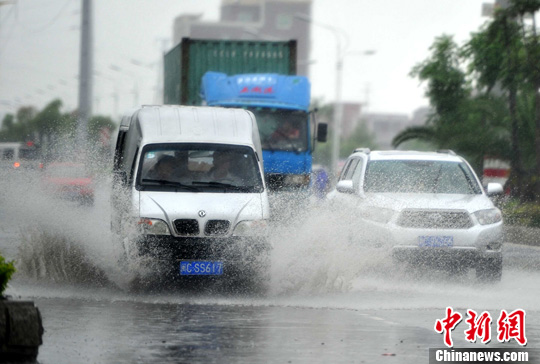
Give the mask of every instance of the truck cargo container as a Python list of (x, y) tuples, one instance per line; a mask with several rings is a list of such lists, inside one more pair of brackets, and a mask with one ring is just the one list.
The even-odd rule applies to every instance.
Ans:
[(297, 47), (296, 40), (285, 41), (243, 40), (216, 40), (183, 38), (181, 42), (164, 55), (164, 104), (201, 105), (202, 101), (200, 94), (202, 76), (208, 71), (222, 72), (230, 75), (245, 73), (276, 73), (284, 75), (296, 75), (296, 59)]

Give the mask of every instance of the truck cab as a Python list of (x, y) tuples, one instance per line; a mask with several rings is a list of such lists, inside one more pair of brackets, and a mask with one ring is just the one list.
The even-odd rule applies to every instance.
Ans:
[(291, 76), (275, 74), (243, 74), (228, 76), (224, 73), (216, 72), (206, 72), (202, 79), (201, 93), (206, 105), (212, 106), (244, 108), (250, 111), (255, 115), (259, 129), (263, 152), (265, 180), (272, 191), (283, 191), (305, 189), (310, 185), (310, 176), (312, 165), (312, 152), (316, 142), (326, 140), (326, 124), (317, 125), (314, 113), (309, 111), (310, 97), (310, 84), (308, 78), (301, 76)]

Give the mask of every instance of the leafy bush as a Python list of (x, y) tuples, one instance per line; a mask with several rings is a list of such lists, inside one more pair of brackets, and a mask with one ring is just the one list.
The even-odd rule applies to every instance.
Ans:
[(0, 297), (2, 297), (5, 290), (7, 286), (7, 284), (16, 270), (13, 261), (6, 262), (4, 256), (3, 258), (0, 254)]
[(513, 225), (517, 225), (531, 227), (540, 227), (540, 204), (533, 202), (520, 203), (516, 201), (507, 201), (502, 207), (503, 216), (506, 224)]

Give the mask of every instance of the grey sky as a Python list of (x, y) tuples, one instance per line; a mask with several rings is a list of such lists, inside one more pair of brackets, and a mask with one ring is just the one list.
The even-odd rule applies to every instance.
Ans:
[[(482, 0), (313, 0), (313, 18), (318, 22), (338, 27), (349, 37), (349, 51), (377, 50), (374, 56), (349, 55), (345, 58), (343, 84), (343, 101), (368, 102), (367, 110), (374, 112), (395, 112), (411, 114), (418, 107), (427, 105), (422, 86), (408, 75), (412, 67), (426, 57), (435, 37), (445, 33), (454, 35), (460, 45), (488, 19), (481, 17)], [(183, 13), (204, 13), (204, 20), (216, 20), (219, 15), (219, 0), (94, 0), (94, 42), (95, 48), (94, 67), (97, 72), (94, 82), (94, 113), (114, 116), (138, 104), (150, 104), (155, 102), (161, 52), (171, 47), (172, 22), (175, 17)], [(41, 107), (58, 96), (65, 102), (65, 111), (76, 109), (80, 10), (81, 0), (18, 0), (16, 5), (0, 5), (0, 114), (14, 111), (20, 104)], [(312, 31), (311, 78), (314, 96), (331, 102), (335, 96), (335, 65), (336, 45), (334, 32), (313, 24)]]

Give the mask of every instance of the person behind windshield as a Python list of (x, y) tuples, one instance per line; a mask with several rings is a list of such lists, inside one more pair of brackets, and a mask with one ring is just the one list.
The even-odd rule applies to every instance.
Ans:
[(192, 174), (189, 168), (189, 151), (185, 150), (177, 150), (174, 155), (175, 163), (174, 169), (172, 175), (175, 181), (178, 181), (183, 183), (187, 183), (192, 182)]
[(270, 141), (273, 142), (288, 141), (295, 140), (299, 139), (300, 135), (300, 130), (294, 127), (290, 121), (286, 120), (275, 130), (270, 137)]
[(175, 169), (176, 165), (176, 161), (174, 157), (169, 155), (163, 155), (149, 171), (147, 174), (146, 179), (157, 180), (171, 181), (173, 178), (173, 173)]
[(208, 176), (211, 182), (216, 182), (225, 183), (233, 185), (238, 186), (242, 185), (242, 179), (232, 171), (232, 166), (233, 156), (231, 152), (225, 151), (215, 151), (213, 155), (213, 166), (208, 173)]

